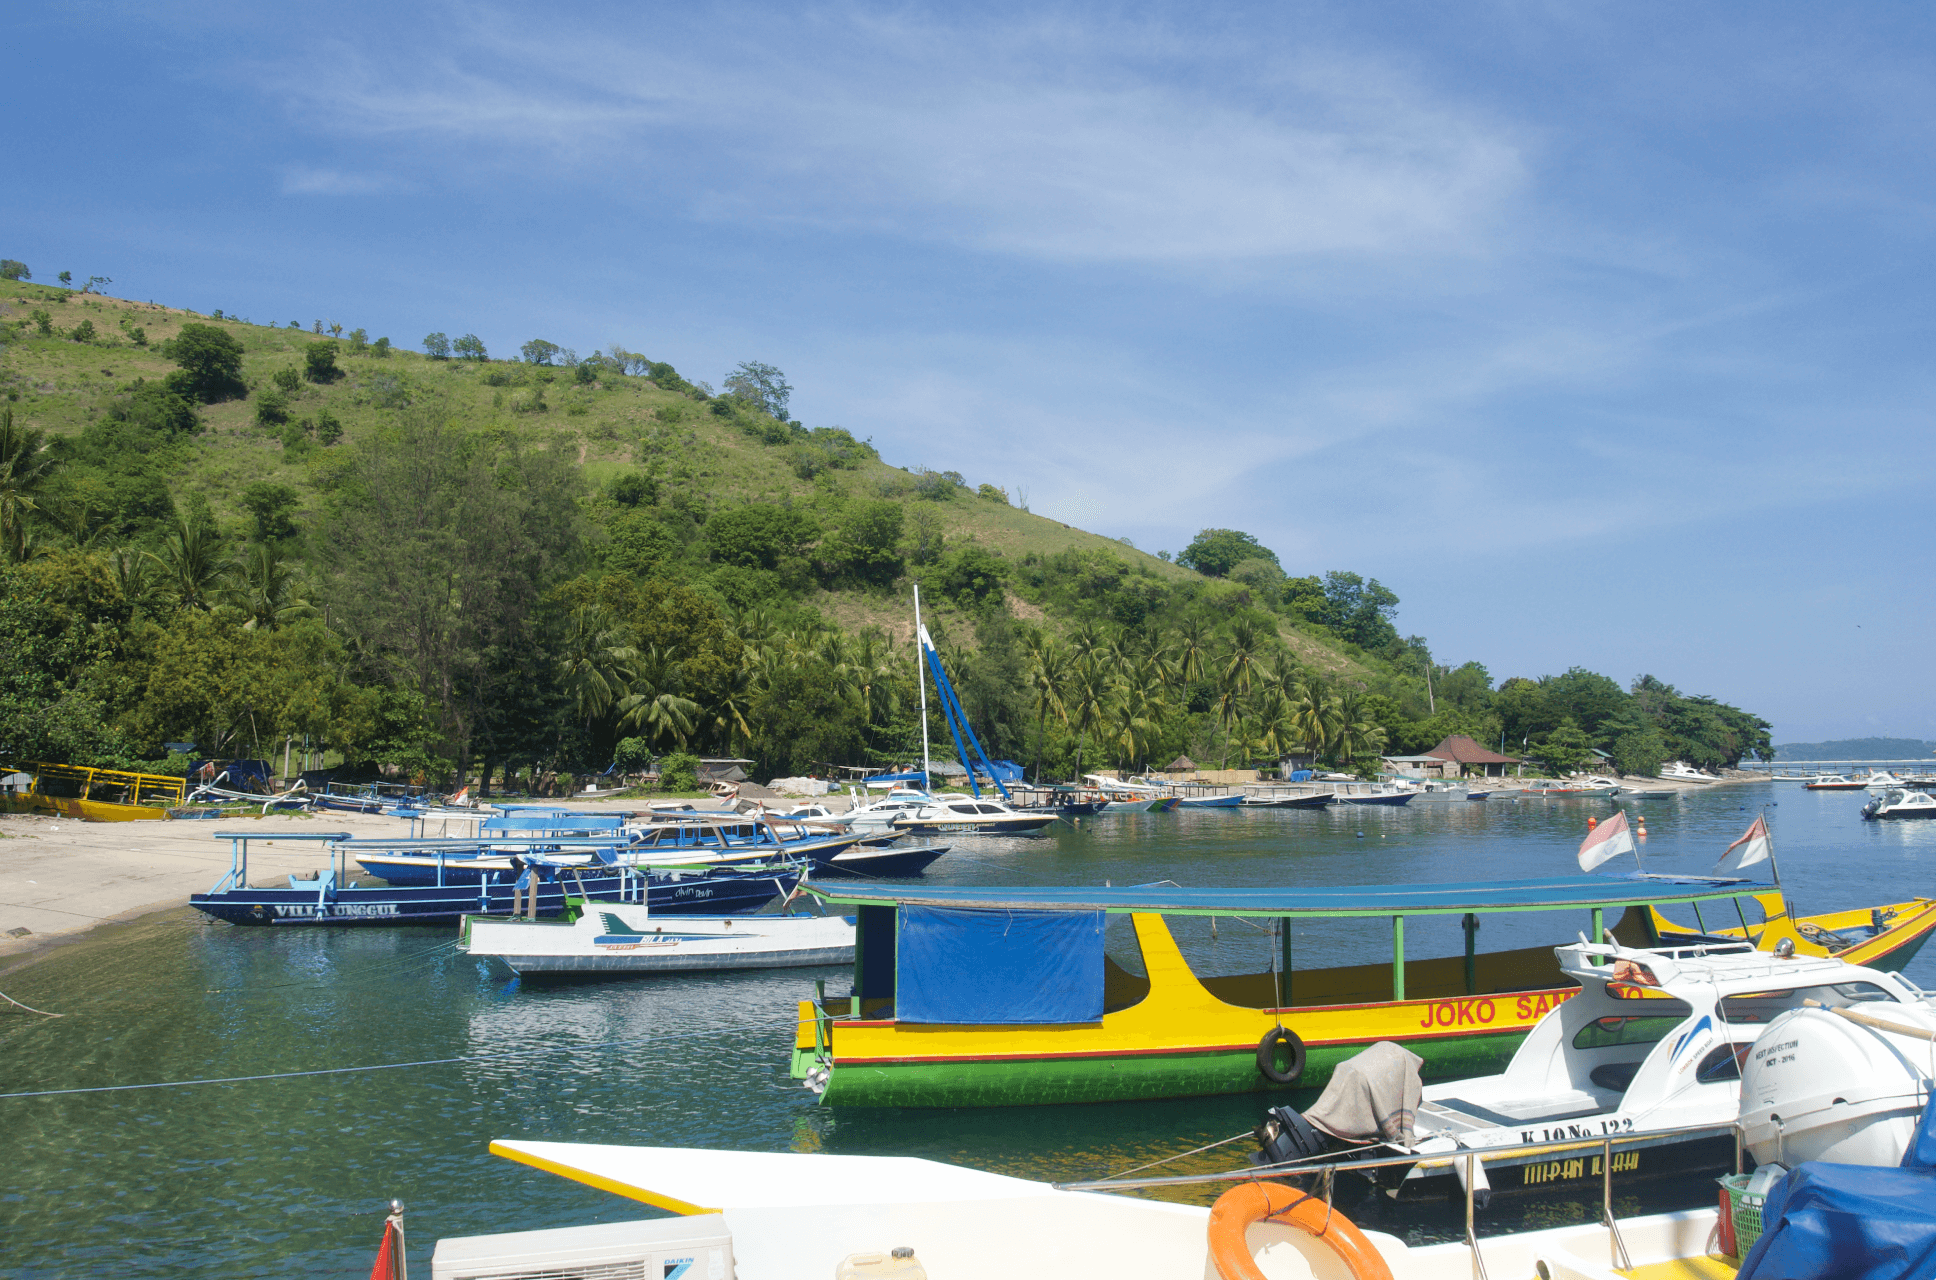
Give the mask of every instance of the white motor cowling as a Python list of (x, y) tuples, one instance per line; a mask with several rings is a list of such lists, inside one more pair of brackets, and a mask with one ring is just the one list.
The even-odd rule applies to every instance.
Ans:
[[(1912, 1139), (1930, 1090), (1933, 1044), (1921, 1035), (1893, 1033), (1823, 1008), (1801, 1008), (1778, 1015), (1755, 1042), (1742, 1066), (1740, 1112), (1745, 1144), (1757, 1163), (1778, 1162), (1789, 1167), (1808, 1160), (1876, 1166), (1898, 1166)], [(1849, 1010), (1858, 1016), (1927, 1032), (1936, 1029), (1936, 1015), (1918, 1005), (1866, 1001)]]

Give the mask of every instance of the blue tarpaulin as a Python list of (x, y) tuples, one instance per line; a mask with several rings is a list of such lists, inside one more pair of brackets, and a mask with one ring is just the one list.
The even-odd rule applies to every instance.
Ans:
[(1104, 992), (1104, 919), (1100, 911), (1041, 911), (903, 906), (896, 938), (895, 1017), (901, 1022), (960, 1025), (1085, 1023), (1102, 1019)]
[(1936, 1280), (1936, 1171), (1924, 1168), (1894, 1168), (1808, 1162), (1798, 1166), (1772, 1189), (1762, 1209), (1763, 1233), (1744, 1261), (1736, 1280)]
[(1901, 1162), (1902, 1168), (1936, 1168), (1936, 1105), (1926, 1105), (1915, 1134)]

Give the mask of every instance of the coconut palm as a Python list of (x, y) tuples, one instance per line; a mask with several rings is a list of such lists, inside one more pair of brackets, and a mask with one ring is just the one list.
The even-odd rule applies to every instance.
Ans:
[(1110, 699), (1109, 682), (1096, 660), (1074, 660), (1063, 695), (1066, 721), (1078, 734), (1076, 772), (1079, 779), (1088, 734), (1103, 721)]
[(743, 666), (730, 672), (715, 689), (712, 716), (714, 727), (726, 733), (728, 755), (733, 754), (740, 737), (752, 737), (749, 721), (757, 696), (755, 674), (750, 668)]
[(230, 600), (250, 617), (245, 628), (273, 630), (285, 622), (314, 615), (316, 611), (304, 595), (300, 577), (290, 563), (281, 559), (270, 545), (258, 544), (251, 550), (230, 582)]
[(1261, 629), (1248, 617), (1240, 617), (1231, 627), (1228, 647), (1223, 660), (1223, 674), (1227, 682), (1234, 686), (1239, 695), (1248, 695), (1256, 681), (1269, 673), (1263, 665), (1266, 637)]
[(141, 609), (150, 605), (157, 590), (154, 558), (134, 549), (122, 548), (109, 553), (107, 557), (108, 570), (121, 594), (123, 600), (130, 608)]
[(34, 546), (27, 530), (29, 516), (40, 509), (38, 498), (54, 468), (55, 458), (48, 448), (43, 431), (15, 427), (12, 408), (0, 409), (0, 542), (8, 559), (18, 563), (31, 558), (30, 548)]
[(187, 519), (178, 516), (163, 540), (160, 553), (147, 553), (161, 571), (160, 590), (174, 597), (177, 608), (208, 610), (216, 603), (239, 568), (222, 543), (212, 523), (205, 519)]
[(574, 611), (564, 640), (560, 674), (565, 688), (572, 697), (577, 714), (587, 729), (627, 692), (634, 674), (633, 665), (639, 656), (627, 630), (605, 606), (591, 605)]
[(1035, 781), (1040, 784), (1045, 741), (1046, 718), (1053, 714), (1066, 724), (1068, 717), (1063, 697), (1063, 687), (1069, 676), (1070, 658), (1051, 633), (1032, 629), (1024, 637), (1025, 678), (1038, 718), (1038, 745)]
[(1205, 677), (1206, 665), (1209, 661), (1213, 645), (1212, 629), (1201, 616), (1191, 616), (1184, 621), (1177, 631), (1173, 646), (1176, 674), (1181, 681), (1187, 684), (1200, 683)]
[(1337, 727), (1333, 741), (1338, 760), (1343, 763), (1381, 753), (1385, 746), (1386, 732), (1369, 716), (1361, 689), (1347, 689), (1337, 700)]
[(1312, 672), (1299, 672), (1287, 691), (1290, 703), (1291, 731), (1295, 740), (1316, 755), (1323, 753), (1336, 741), (1341, 721), (1337, 700), (1323, 678)]
[(682, 664), (669, 652), (652, 645), (637, 654), (633, 665), (630, 692), (618, 702), (619, 730), (638, 729), (654, 744), (668, 736), (682, 749), (694, 730), (701, 708), (682, 693), (684, 678)]

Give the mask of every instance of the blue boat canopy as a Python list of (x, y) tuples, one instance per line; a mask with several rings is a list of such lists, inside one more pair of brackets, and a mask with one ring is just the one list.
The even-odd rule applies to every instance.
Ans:
[(1002, 909), (1007, 910), (1137, 912), (1189, 915), (1296, 917), (1356, 917), (1534, 911), (1683, 903), (1736, 898), (1778, 891), (1775, 885), (1738, 879), (1631, 873), (1627, 876), (1574, 875), (1500, 881), (1275, 888), (1190, 888), (1167, 883), (1118, 887), (1045, 887), (841, 885), (838, 889), (806, 882), (802, 887), (826, 902), (847, 905)]

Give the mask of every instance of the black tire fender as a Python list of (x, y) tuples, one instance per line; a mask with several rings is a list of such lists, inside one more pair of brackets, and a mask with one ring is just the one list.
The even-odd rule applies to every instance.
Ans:
[[(1270, 1083), (1282, 1086), (1294, 1084), (1301, 1076), (1306, 1064), (1307, 1052), (1304, 1043), (1296, 1033), (1279, 1025), (1266, 1033), (1258, 1044), (1256, 1058), (1258, 1070)], [(1281, 1043), (1288, 1046), (1290, 1057), (1288, 1070), (1279, 1070), (1275, 1062), (1277, 1047)]]

